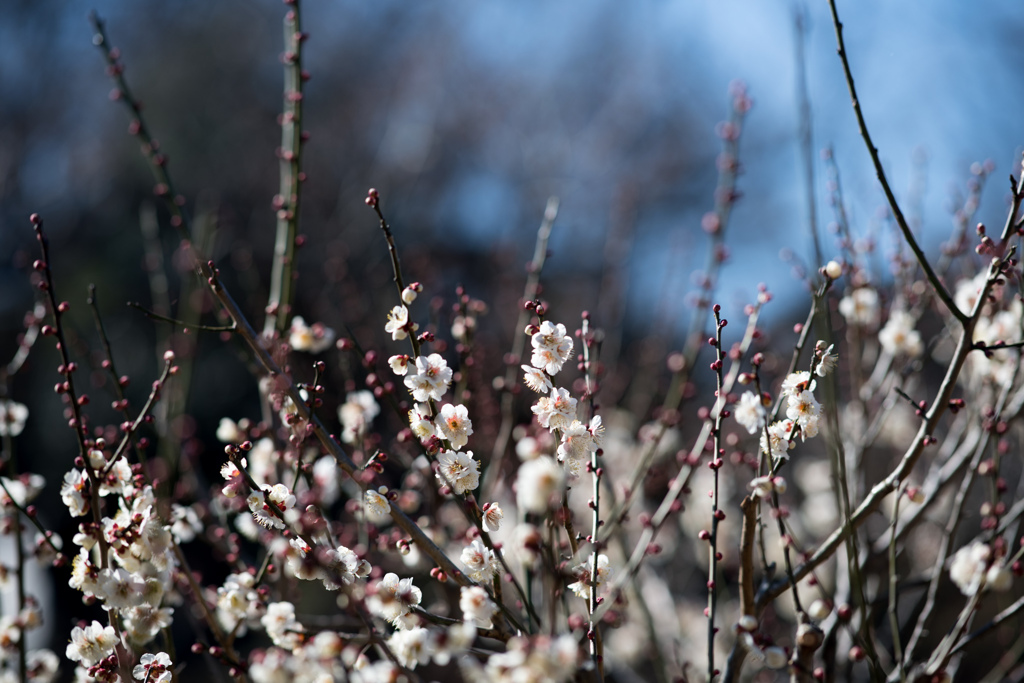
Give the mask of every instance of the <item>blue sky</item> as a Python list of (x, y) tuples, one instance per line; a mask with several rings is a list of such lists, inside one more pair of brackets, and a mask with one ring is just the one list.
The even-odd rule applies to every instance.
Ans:
[[(558, 258), (596, 258), (611, 220), (610, 190), (636, 170), (618, 166), (618, 149), (606, 143), (622, 130), (632, 145), (650, 146), (638, 159), (656, 159), (658, 146), (683, 145), (698, 160), (675, 191), (660, 190), (668, 204), (640, 206), (630, 255), (630, 301), (638, 312), (649, 313), (652, 296), (666, 281), (686, 283), (688, 270), (703, 263), (706, 240), (699, 228), (701, 214), (712, 208), (717, 146), (712, 127), (726, 114), (728, 82), (742, 78), (755, 102), (741, 143), (743, 197), (730, 225), (733, 259), (724, 272), (722, 301), (749, 300), (762, 280), (788, 300), (801, 292), (778, 253), (787, 246), (806, 257), (806, 202), (797, 153), (793, 15), (796, 3), (780, 0), (538, 2), (367, 3), (351, 1), (304, 3), (306, 24), (312, 35), (307, 54), (313, 74), (329, 73), (338, 59), (334, 47), (370, 34), (381, 36), (376, 59), (414, 43), (424, 54), (424, 69), (410, 72), (398, 97), (381, 102), (378, 161), (429, 174), (430, 132), (448, 116), (449, 97), (466, 74), (483, 75), (495, 88), (522, 91), (521, 103), (468, 151), (474, 158), (447, 189), (446, 218), (465, 241), (483, 246), (494, 240), (515, 243), (528, 253), (542, 202), (526, 206), (509, 177), (510, 168), (535, 177), (535, 195), (560, 194), (564, 211), (552, 245)], [(1006, 178), (1024, 143), (1018, 69), (1023, 56), (1016, 37), (1024, 26), (1024, 4), (1008, 0), (983, 3), (863, 0), (840, 3), (848, 49), (867, 120), (898, 195), (906, 197), (916, 150), (925, 151), (927, 185), (922, 198), (924, 240), (933, 254), (951, 226), (946, 206), (951, 184), (962, 188), (971, 162), (992, 158), (997, 168), (979, 216), (992, 223), (1002, 222)], [(66, 141), (99, 151), (108, 135), (123, 134), (123, 118), (111, 112), (105, 97), (108, 90), (84, 17), (91, 4), (55, 3), (62, 13), (57, 36), (45, 36), (49, 49), (35, 52), (18, 49), (20, 26), (0, 25), (0, 79), (6, 92), (37, 92), (31, 60), (41, 54), (61, 64), (68, 107), (62, 116), (64, 135), (36, 140), (20, 175), (30, 198), (43, 205), (69, 194), (88, 198), (102, 195), (95, 178), (67, 178)], [(839, 63), (826, 1), (808, 3), (807, 72), (813, 108), (815, 148), (834, 145), (853, 222), (868, 231), (883, 200), (856, 129)], [(235, 13), (237, 30), (224, 35), (225, 44), (278, 39), (280, 4), (242, 0), (174, 5), (104, 0), (94, 4), (131, 51), (129, 65), (139, 63), (147, 46), (161, 45), (160, 15), (199, 27), (211, 12)], [(698, 133), (683, 141), (644, 136), (644, 126), (685, 110)], [(599, 106), (583, 109), (575, 99), (583, 84), (596, 79), (604, 90)], [(820, 227), (830, 220), (820, 162), (817, 185)], [(269, 56), (262, 68), (269, 83), (279, 79), (279, 67)], [(316, 126), (317, 77), (310, 83), (311, 126)], [(666, 249), (666, 234), (681, 231), (681, 250)], [(231, 69), (230, 61), (210, 68)]]

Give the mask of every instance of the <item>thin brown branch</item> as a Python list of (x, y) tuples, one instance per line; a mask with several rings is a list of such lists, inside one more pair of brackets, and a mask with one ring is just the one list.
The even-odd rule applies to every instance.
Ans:
[(952, 314), (963, 324), (967, 323), (969, 317), (958, 308), (939, 277), (935, 272), (913, 234), (890, 186), (877, 150), (868, 131), (856, 90), (844, 43), (842, 30), (843, 26), (838, 15), (835, 0), (828, 0), (837, 42), (837, 51), (840, 58), (859, 130), (867, 148), (878, 179), (900, 231), (914, 254), (925, 275), (938, 297)]

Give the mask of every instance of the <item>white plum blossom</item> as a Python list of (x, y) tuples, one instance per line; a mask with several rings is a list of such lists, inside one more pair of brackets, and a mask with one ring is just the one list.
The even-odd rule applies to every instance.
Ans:
[[(233, 462), (227, 461), (220, 467), (220, 473), (223, 479), (227, 482), (222, 488), (221, 492), (227, 498), (234, 498), (246, 489), (248, 485), (242, 476), (241, 472)], [(245, 466), (245, 459), (242, 459), (243, 466)]]
[(588, 428), (593, 438), (593, 445), (597, 448), (601, 448), (603, 441), (605, 428), (603, 424), (603, 421), (600, 415), (594, 415), (591, 420)]
[(787, 413), (787, 418), (794, 421), (802, 428), (814, 422), (814, 427), (813, 431), (816, 433), (816, 424), (821, 412), (821, 407), (811, 391), (806, 390), (798, 393), (792, 393), (788, 396)]
[(396, 375), (403, 376), (407, 374), (409, 361), (410, 359), (408, 355), (401, 354), (392, 356), (388, 359), (388, 363), (392, 370)]
[(453, 372), (444, 359), (438, 354), (434, 353), (426, 357), (418, 356), (415, 360), (416, 374), (405, 376), (404, 383), (412, 393), (414, 400), (418, 402), (437, 401), (441, 399), (452, 379)]
[(275, 484), (271, 489), (267, 499), (273, 502), (286, 513), (290, 510), (294, 510), (296, 503), (296, 498), (289, 488), (283, 484)]
[(0, 489), (0, 506), (5, 507), (14, 504), (23, 507), (35, 499), (45, 486), (45, 478), (37, 474), (26, 474), (12, 480), (6, 477), (0, 477), (3, 485)]
[(419, 627), (396, 631), (387, 641), (388, 647), (394, 654), (399, 663), (406, 668), (413, 669), (418, 665), (428, 663), (433, 653), (434, 645), (434, 640), (431, 633), (428, 629)]
[[(349, 680), (353, 683), (389, 683), (401, 681), (404, 676), (399, 666), (387, 659), (378, 660), (370, 663), (364, 654), (362, 655), (359, 664), (351, 671)], [(267, 681), (256, 681), (256, 683), (271, 683)], [(273, 671), (278, 671), (280, 667), (273, 667)], [(280, 683), (288, 683), (288, 680), (281, 680)], [(277, 683), (277, 679), (273, 682)]]
[(25, 405), (9, 400), (0, 400), (0, 436), (17, 436), (22, 432), (28, 416), (28, 410)]
[(454, 451), (442, 451), (438, 457), (438, 467), (436, 475), (440, 484), (450, 486), (456, 494), (462, 494), (476, 489), (479, 485), (479, 463), (474, 459), (471, 451), (462, 452)]
[(789, 458), (787, 451), (795, 447), (795, 444), (789, 440), (790, 434), (792, 433), (794, 424), (792, 420), (786, 420), (778, 421), (769, 426), (767, 430), (770, 440), (770, 444), (766, 439), (763, 429), (760, 441), (761, 450), (766, 454), (770, 454), (774, 457), (783, 458)]
[(110, 626), (103, 627), (99, 622), (94, 620), (91, 624), (85, 627), (75, 627), (71, 634), (71, 641), (66, 648), (66, 657), (73, 661), (79, 662), (86, 668), (94, 666), (111, 654), (118, 640), (115, 630)]
[(172, 663), (169, 655), (163, 652), (160, 652), (154, 655), (150, 653), (143, 654), (140, 659), (140, 663), (133, 668), (133, 676), (135, 679), (149, 683), (169, 683), (172, 679)]
[(982, 270), (974, 278), (959, 280), (954, 297), (954, 302), (962, 313), (969, 314), (973, 311), (974, 306), (980, 293), (986, 282), (988, 274), (986, 270)]
[(258, 440), (247, 454), (247, 468), (250, 475), (260, 486), (268, 486), (273, 483), (277, 482), (277, 468), (281, 457), (272, 438), (265, 437)]
[(104, 475), (98, 478), (100, 482), (99, 493), (103, 498), (109, 495), (124, 496), (131, 496), (134, 490), (134, 475), (131, 467), (128, 463), (126, 458), (121, 456), (114, 463), (107, 465)]
[(548, 374), (537, 368), (527, 365), (520, 366), (524, 372), (524, 382), (530, 389), (537, 393), (544, 394), (548, 394), (553, 387), (552, 383)]
[(290, 574), (302, 580), (319, 580), (323, 582), (325, 589), (331, 591), (339, 589), (343, 585), (352, 585), (356, 579), (368, 576), (372, 568), (367, 560), (360, 560), (355, 552), (344, 546), (339, 546), (334, 549), (319, 548), (316, 555), (312, 555), (308, 546), (299, 539), (294, 539), (289, 545), (289, 551), (286, 557), (285, 567)]
[(317, 459), (313, 465), (312, 475), (320, 501), (324, 507), (328, 508), (338, 500), (340, 492), (337, 463), (333, 456), (325, 455)]
[(498, 531), (501, 525), (503, 517), (503, 511), (497, 502), (492, 503), (485, 503), (482, 508), (482, 526), (485, 532), (492, 533)]
[(240, 443), (246, 439), (246, 435), (239, 425), (229, 418), (223, 417), (220, 420), (216, 434), (217, 439), (224, 443)]
[[(589, 600), (591, 587), (591, 579), (593, 568), (593, 554), (586, 561), (574, 567), (573, 572), (578, 581), (569, 584), (568, 588), (579, 597)], [(597, 557), (597, 574), (594, 582), (599, 592), (602, 585), (612, 576), (612, 570), (609, 566), (609, 557), (600, 553)]]
[(980, 541), (975, 541), (969, 545), (961, 547), (954, 555), (949, 570), (951, 579), (965, 596), (973, 596), (981, 589), (985, 590), (1004, 591), (1009, 590), (1012, 585), (1012, 575), (1001, 558), (993, 561), (991, 547)]
[(194, 540), (197, 534), (203, 531), (203, 526), (195, 509), (190, 506), (183, 506), (173, 502), (171, 511), (172, 513), (172, 520), (171, 531), (177, 543), (186, 543)]
[(536, 438), (529, 436), (524, 436), (516, 442), (515, 450), (518, 458), (523, 461), (534, 459), (539, 456), (545, 454), (545, 450), (542, 443)]
[(283, 522), (279, 520), (270, 512), (266, 502), (266, 496), (262, 490), (251, 490), (246, 499), (246, 503), (255, 520), (263, 526), (268, 527), (284, 528)]
[(87, 454), (89, 462), (92, 469), (102, 471), (107, 466), (107, 459), (105, 453), (99, 449), (90, 449)]
[(401, 293), (401, 298), (404, 304), (411, 305), (416, 300), (418, 293), (423, 290), (423, 286), (417, 282), (405, 287)]
[(216, 604), (218, 621), (229, 631), (236, 629), (241, 622), (239, 633), (245, 635), (245, 625), (255, 623), (261, 615), (263, 608), (260, 598), (255, 588), (255, 577), (248, 573), (230, 574), (222, 586), (217, 589), (217, 595)]
[(405, 339), (408, 335), (408, 329), (411, 327), (414, 331), (416, 328), (416, 324), (409, 326), (408, 309), (404, 306), (394, 306), (388, 314), (388, 322), (385, 327), (385, 331), (391, 334), (393, 340), (397, 341)]
[(479, 583), (490, 580), (497, 571), (498, 567), (495, 553), (479, 539), (474, 539), (472, 543), (463, 549), (460, 559), (467, 569), (468, 576)]
[(298, 315), (292, 319), (289, 336), (289, 344), (294, 350), (316, 354), (320, 353), (334, 345), (335, 333), (333, 329), (327, 327), (320, 323), (315, 323), (311, 326), (307, 325), (303, 318)]
[(531, 336), (533, 351), (531, 359), (531, 365), (552, 375), (560, 371), (564, 363), (570, 357), (573, 347), (572, 338), (566, 335), (566, 327), (562, 324), (554, 324), (549, 321), (544, 321), (537, 332)]
[(485, 589), (480, 586), (465, 586), (461, 588), (459, 605), (462, 612), (464, 621), (482, 628), (492, 628), (494, 614), (499, 610)]
[(449, 625), (443, 636), (436, 639), (434, 644), (433, 661), (440, 666), (447, 666), (453, 657), (463, 654), (472, 646), (477, 634), (477, 628), (475, 624), (466, 622)]
[(89, 508), (89, 500), (87, 496), (89, 482), (87, 472), (73, 469), (65, 474), (61, 490), (62, 501), (69, 509), (71, 516), (84, 516)]
[(28, 624), (21, 624), (20, 620), (11, 615), (0, 617), (0, 658), (3, 658), (6, 653), (17, 648), (22, 638), (22, 630), (29, 628)]
[(557, 450), (558, 460), (564, 464), (573, 476), (577, 476), (584, 462), (601, 447), (604, 429), (600, 415), (594, 415), (589, 426), (585, 425), (578, 420), (573, 420), (571, 424), (563, 431), (562, 438)]
[(338, 633), (324, 630), (318, 633), (306, 643), (307, 647), (307, 652), (318, 659), (336, 659), (340, 658), (344, 650), (345, 642)]
[(294, 654), (276, 647), (269, 647), (264, 652), (262, 658), (254, 659), (249, 666), (247, 672), (248, 678), (255, 683), (290, 683), (294, 678), (294, 672), (298, 659)]
[(781, 396), (786, 397), (802, 391), (814, 391), (816, 387), (816, 380), (813, 379), (810, 372), (804, 371), (797, 371), (789, 374), (783, 381), (781, 387)]
[(255, 542), (259, 539), (261, 527), (256, 523), (251, 515), (239, 515), (235, 517), (233, 525), (240, 534), (251, 541)]
[[(290, 395), (285, 395), (281, 401), (278, 413), (280, 421), (291, 428), (294, 434), (299, 434), (303, 432), (307, 421), (300, 413), (299, 409), (293, 400)], [(300, 388), (298, 393), (303, 406), (308, 406), (310, 398), (306, 388)]]
[(565, 475), (563, 470), (553, 458), (543, 455), (521, 464), (517, 472), (516, 487), (517, 506), (523, 511), (538, 514), (546, 513), (551, 499), (556, 493), (560, 493), (565, 482)]
[(26, 664), (26, 668), (29, 673), (29, 679), (35, 683), (51, 683), (56, 679), (60, 663), (59, 657), (52, 651), (48, 649), (31, 650), (27, 653)]
[(894, 356), (904, 356), (915, 358), (923, 353), (924, 347), (919, 333), (914, 329), (915, 321), (912, 315), (904, 311), (893, 310), (886, 324), (878, 333), (879, 341), (885, 351)]
[(463, 659), (464, 677), (468, 680), (484, 680), (496, 683), (518, 683), (522, 681), (552, 683), (562, 683), (572, 679), (579, 669), (578, 662), (579, 647), (575, 636), (567, 633), (555, 638), (538, 638), (515, 637), (509, 641), (507, 651), (490, 655), (484, 668), (476, 667), (474, 672), (470, 670), (471, 662), (468, 657)]
[(954, 555), (949, 570), (951, 579), (964, 595), (970, 596), (976, 594), (981, 586), (987, 571), (991, 550), (989, 546), (979, 541), (975, 541), (969, 545), (961, 547)]
[(107, 606), (121, 610), (141, 605), (146, 588), (146, 584), (142, 577), (134, 573), (129, 572), (122, 568), (115, 569), (107, 568), (100, 571), (97, 594)]
[(1009, 591), (1012, 586), (1013, 578), (1013, 573), (1001, 560), (996, 562), (989, 569), (986, 575), (986, 579), (985, 588), (992, 591), (1001, 592)]
[(861, 287), (854, 290), (839, 302), (839, 311), (849, 324), (871, 329), (877, 326), (880, 314), (879, 299), (877, 291), (870, 287)]
[(380, 413), (380, 408), (371, 391), (363, 390), (348, 394), (345, 402), (338, 409), (338, 415), (343, 427), (342, 436), (342, 441), (351, 444), (358, 443), (366, 433), (372, 421)]
[[(322, 580), (327, 590), (334, 590), (343, 585), (351, 585), (358, 578), (368, 577), (372, 568), (367, 560), (359, 558), (355, 552), (344, 546), (339, 546), (335, 549), (327, 551), (327, 571)], [(340, 579), (341, 584), (337, 583), (336, 579)]]
[(566, 429), (576, 417), (576, 399), (570, 396), (569, 392), (563, 388), (553, 388), (549, 396), (539, 398), (537, 402), (531, 409), (536, 416), (540, 425), (551, 430), (557, 429), (562, 430)]
[(296, 619), (294, 605), (289, 602), (268, 603), (266, 612), (260, 620), (275, 646), (288, 650), (293, 650), (301, 644), (304, 628)]
[(561, 442), (557, 450), (557, 458), (566, 468), (570, 475), (577, 477), (582, 469), (582, 461), (597, 448), (593, 444), (593, 437), (583, 424), (576, 419), (564, 431)]
[(459, 450), (468, 443), (468, 436), (473, 434), (472, 422), (469, 417), (467, 408), (463, 405), (455, 406), (451, 404), (445, 404), (440, 410), (435, 422), (438, 435), (448, 440), (454, 450)]
[(835, 260), (830, 260), (824, 267), (824, 272), (827, 277), (832, 280), (838, 280), (842, 275), (843, 269), (841, 263)]
[(1010, 344), (1017, 343), (1021, 336), (1022, 320), (1024, 316), (1024, 306), (1019, 299), (1015, 298), (1007, 309), (994, 312), (990, 316), (982, 315), (978, 320), (974, 330), (973, 341), (982, 343), (990, 348), (983, 353), (970, 354), (968, 361), (976, 368), (981, 375), (989, 377), (997, 383), (1004, 384), (1010, 381), (1019, 364), (1017, 352), (1006, 349), (1002, 350), (997, 349), (1001, 342)]
[(388, 573), (376, 585), (376, 591), (367, 598), (367, 605), (371, 612), (394, 624), (399, 623), (400, 619), (409, 613), (413, 607), (418, 606), (422, 598), (422, 592), (413, 583), (412, 578), (400, 579), (395, 573)]
[[(262, 491), (251, 491), (246, 500), (256, 522), (267, 528), (285, 529), (286, 524), (282, 517), (290, 521), (296, 514), (295, 508), (296, 498), (284, 484), (276, 484), (266, 493)], [(272, 503), (280, 513), (280, 516), (271, 510)]]
[(417, 403), (408, 413), (408, 417), (411, 431), (416, 437), (422, 441), (436, 435), (434, 424), (430, 416), (430, 408), (428, 404), (424, 403)]
[(90, 558), (90, 554), (87, 549), (83, 547), (73, 559), (72, 564), (72, 571), (69, 586), (83, 592), (86, 596), (91, 595), (96, 595), (99, 590), (99, 576), (100, 570), (92, 562)]
[(787, 489), (787, 485), (785, 479), (779, 476), (764, 475), (764, 476), (757, 477), (749, 482), (748, 487), (752, 491), (751, 495), (755, 498), (767, 499), (771, 497), (772, 492), (784, 493)]
[(365, 508), (367, 516), (374, 522), (381, 522), (389, 518), (391, 511), (390, 501), (383, 495), (387, 493), (387, 488), (382, 486), (376, 491), (368, 489), (365, 494)]
[(823, 341), (819, 341), (816, 351), (818, 358), (818, 363), (815, 369), (815, 374), (819, 377), (825, 377), (834, 370), (838, 363), (838, 353), (833, 353), (834, 344), (830, 345), (825, 349)]
[(743, 394), (735, 405), (733, 411), (733, 415), (737, 422), (747, 430), (749, 434), (756, 434), (763, 426), (766, 414), (761, 398), (752, 392), (748, 391)]

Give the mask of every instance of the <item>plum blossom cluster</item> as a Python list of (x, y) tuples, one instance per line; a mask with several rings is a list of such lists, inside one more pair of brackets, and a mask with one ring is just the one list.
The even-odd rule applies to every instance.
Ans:
[[(854, 289), (840, 300), (838, 310), (848, 324), (858, 327), (867, 332), (873, 332), (877, 330), (878, 340), (883, 349), (892, 356), (914, 359), (922, 355), (924, 347), (920, 333), (916, 329), (917, 317), (901, 305), (893, 307), (884, 326), (878, 329), (882, 314), (882, 308), (877, 290), (869, 285), (865, 284)], [(966, 301), (966, 297), (958, 291), (958, 301), (962, 303)]]
[[(811, 371), (796, 371), (785, 377), (781, 386), (781, 399), (785, 401), (786, 418), (769, 423), (767, 407), (771, 400), (767, 395), (761, 396), (749, 391), (744, 393), (735, 404), (733, 415), (736, 421), (752, 435), (761, 432), (760, 443), (761, 450), (765, 455), (785, 459), (789, 457), (788, 451), (795, 447), (798, 434), (803, 442), (818, 435), (821, 406), (814, 395), (816, 384), (815, 376), (824, 378), (835, 369), (838, 359), (833, 346), (819, 341), (815, 349)], [(754, 492), (763, 491), (769, 481), (751, 485)]]
[(459, 623), (443, 628), (425, 628), (410, 620), (400, 619), (418, 602), (419, 594), (409, 579), (398, 580), (396, 575), (387, 575), (366, 603), (377, 616), (392, 615), (398, 628), (385, 643), (395, 662), (383, 659), (372, 663), (363, 647), (351, 643), (345, 635), (329, 630), (311, 634), (297, 618), (294, 604), (287, 602), (270, 603), (261, 621), (274, 646), (256, 653), (249, 665), (250, 677), (258, 683), (269, 683), (281, 680), (283, 675), (286, 680), (351, 681), (358, 683), (373, 683), (402, 680), (404, 670), (411, 670), (432, 660), (441, 666), (466, 653), (476, 637), (476, 627), (469, 623)]
[(485, 680), (497, 683), (515, 683), (519, 681), (566, 681), (579, 670), (579, 650), (574, 635), (564, 634), (556, 637), (516, 637), (509, 641), (507, 652), (491, 655), (483, 665), (471, 658), (461, 658), (460, 664), (464, 678), (468, 680)]
[[(393, 355), (388, 362), (393, 371), (404, 378), (404, 382), (416, 403), (408, 413), (409, 426), (414, 436), (424, 443), (434, 440), (441, 447), (437, 459), (436, 477), (440, 485), (459, 495), (471, 492), (479, 486), (480, 464), (473, 456), (473, 451), (463, 451), (474, 431), (466, 405), (446, 403), (437, 409), (436, 402), (442, 401), (455, 374), (440, 354), (434, 353), (412, 359), (405, 355)], [(405, 288), (402, 299), (410, 303), (415, 300), (415, 289)], [(405, 336), (394, 336), (393, 327), (395, 319), (390, 315), (386, 331), (392, 332), (395, 339), (403, 339)], [(392, 309), (392, 315), (400, 308), (404, 310), (405, 329), (409, 328), (407, 309), (403, 306)]]
[[(43, 626), (43, 613), (37, 599), (29, 593), (18, 609), (5, 611), (0, 618), (0, 681), (18, 680), (19, 654), (24, 653), (26, 670), (31, 672), (32, 680), (48, 683), (57, 677), (60, 662), (56, 654), (50, 649), (28, 649), (26, 645), (28, 633)], [(45, 486), (45, 480), (41, 475), (27, 473), (15, 478), (0, 477), (0, 534), (5, 542), (15, 542), (22, 527), (19, 522), (20, 510), (34, 502)], [(59, 552), (61, 541), (60, 536), (37, 534), (34, 554), (36, 561), (45, 564), (64, 561)], [(7, 432), (1, 436), (13, 436), (20, 432), (28, 415), (27, 409), (14, 408), (7, 402), (8, 415), (16, 412), (20, 424), (6, 423)], [(0, 561), (0, 586), (10, 588), (13, 583), (8, 572), (19, 568), (10, 566), (11, 557), (9, 552)], [(83, 647), (89, 647), (84, 639), (79, 639)], [(77, 647), (70, 654), (79, 654)]]
[(1005, 563), (1004, 558), (997, 557), (989, 545), (980, 541), (975, 541), (962, 547), (954, 554), (949, 569), (950, 578), (965, 596), (972, 596), (983, 590), (1005, 592), (1011, 588), (1013, 575)]
[[(974, 329), (973, 342), (984, 351), (969, 356), (968, 361), (980, 376), (1000, 387), (1011, 381), (1020, 364), (1019, 354), (1013, 348), (1001, 348), (1021, 342), (1024, 323), (1024, 304), (1019, 296), (1014, 296), (1010, 287), (997, 283), (991, 289), (981, 306), (980, 313)], [(957, 285), (954, 299), (962, 311), (972, 310), (982, 289), (986, 283), (984, 272), (975, 277), (961, 280)]]
[[(539, 425), (555, 435), (558, 439), (557, 458), (569, 476), (578, 476), (591, 454), (600, 448), (604, 430), (600, 415), (594, 415), (587, 425), (577, 419), (577, 401), (567, 389), (555, 386), (552, 380), (572, 354), (574, 345), (563, 324), (544, 321), (538, 326), (530, 326), (527, 331), (531, 338), (532, 352), (530, 365), (522, 365), (525, 385), (541, 395), (531, 409)], [(561, 482), (550, 476), (551, 469), (543, 459), (550, 456), (541, 456), (534, 464), (526, 463), (520, 468), (518, 489), (521, 493), (520, 507), (535, 512), (546, 508), (549, 495), (561, 487)]]
[(112, 515), (100, 515), (100, 523), (82, 523), (73, 541), (80, 548), (72, 563), (71, 586), (82, 592), (85, 597), (99, 601), (107, 610), (117, 614), (128, 641), (137, 646), (145, 646), (163, 629), (170, 625), (178, 596), (168, 588), (174, 585), (173, 576), (178, 563), (174, 548), (178, 542), (171, 526), (163, 521), (158, 514), (156, 494), (151, 486), (127, 464), (123, 456), (109, 459), (103, 450), (96, 448), (90, 451), (85, 471), (73, 470), (65, 478), (62, 496), (72, 516), (81, 516), (90, 506), (89, 502), (113, 496), (117, 505)]

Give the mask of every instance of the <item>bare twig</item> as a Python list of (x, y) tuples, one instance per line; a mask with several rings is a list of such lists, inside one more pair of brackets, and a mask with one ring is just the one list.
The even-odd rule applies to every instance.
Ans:
[(838, 17), (835, 0), (828, 0), (831, 12), (837, 41), (837, 51), (841, 61), (852, 104), (860, 132), (867, 148), (877, 176), (897, 224), (904, 238), (914, 254), (925, 275), (938, 297), (952, 314), (963, 324), (967, 324), (967, 316), (962, 312), (958, 308), (939, 277), (934, 271), (912, 232), (900, 208), (888, 181), (878, 153), (869, 134), (855, 87), (851, 69), (848, 60), (842, 33), (843, 26)]
[[(524, 307), (520, 309), (513, 335), (513, 344), (510, 357), (514, 362), (508, 363), (503, 383), (503, 392), (501, 402), (501, 423), (492, 449), (490, 461), (484, 475), (480, 490), (483, 496), (489, 494), (500, 477), (514, 424), (514, 407), (515, 395), (513, 391), (520, 369), (519, 363), (522, 357), (525, 346), (525, 335), (523, 331), (532, 313)], [(540, 279), (547, 256), (547, 247), (551, 232), (558, 213), (559, 199), (553, 196), (548, 199), (541, 224), (538, 230), (533, 257), (527, 267), (528, 274), (521, 303), (533, 301), (536, 297)]]
[(807, 15), (805, 6), (799, 5), (794, 16), (795, 32), (795, 59), (797, 74), (797, 95), (799, 118), (798, 128), (800, 143), (801, 160), (807, 197), (808, 223), (809, 232), (812, 238), (814, 261), (816, 267), (824, 266), (824, 262), (817, 224), (817, 207), (815, 185), (813, 134), (811, 104), (807, 84), (805, 48)]
[(302, 48), (307, 36), (301, 30), (301, 0), (287, 0), (289, 7), (283, 21), (283, 28), (285, 49), (282, 59), (284, 66), (284, 80), (283, 113), (280, 119), (282, 140), (279, 152), (280, 184), (279, 194), (274, 199), (277, 221), (273, 265), (264, 334), (283, 333), (289, 323), (294, 292), (295, 257), (301, 184), (305, 177), (301, 169), (302, 142), (303, 85), (308, 78), (302, 67)]

